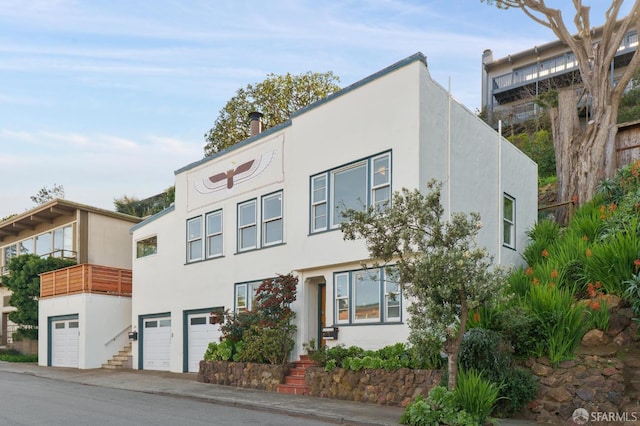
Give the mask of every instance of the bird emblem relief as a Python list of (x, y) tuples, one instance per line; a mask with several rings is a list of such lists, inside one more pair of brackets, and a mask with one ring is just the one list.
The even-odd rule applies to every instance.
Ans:
[(247, 181), (256, 177), (265, 171), (276, 155), (276, 151), (274, 150), (259, 157), (245, 162), (234, 168), (231, 168), (226, 171), (217, 173), (202, 179), (195, 183), (195, 189), (199, 192), (204, 194), (224, 190), (231, 190), (238, 184)]

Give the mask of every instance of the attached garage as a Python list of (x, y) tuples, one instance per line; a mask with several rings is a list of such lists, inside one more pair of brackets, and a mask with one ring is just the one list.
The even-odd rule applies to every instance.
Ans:
[(61, 319), (52, 319), (50, 323), (51, 351), (50, 365), (56, 367), (67, 367), (78, 368), (79, 364), (79, 321), (77, 315), (76, 317)]
[(159, 370), (168, 371), (170, 367), (171, 322), (170, 316), (162, 317), (144, 318), (142, 321), (142, 341), (143, 345), (142, 358), (142, 369), (149, 370)]
[(210, 342), (218, 342), (221, 335), (220, 324), (209, 324), (209, 317), (211, 310), (206, 310), (206, 312), (190, 313), (186, 313), (186, 356), (187, 364), (184, 371), (193, 372), (199, 372), (199, 363), (203, 358), (205, 352)]

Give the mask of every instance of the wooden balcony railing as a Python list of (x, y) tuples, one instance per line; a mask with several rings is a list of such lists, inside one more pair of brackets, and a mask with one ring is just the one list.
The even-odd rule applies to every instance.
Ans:
[(121, 296), (131, 296), (132, 290), (132, 270), (87, 264), (82, 264), (66, 268), (44, 273), (40, 275), (41, 284), (40, 287), (40, 298), (80, 293), (93, 293), (114, 295)]

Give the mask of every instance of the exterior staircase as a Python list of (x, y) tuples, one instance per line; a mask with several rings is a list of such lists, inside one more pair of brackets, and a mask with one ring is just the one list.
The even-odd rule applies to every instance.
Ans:
[(110, 359), (109, 359), (107, 363), (102, 365), (102, 368), (107, 369), (132, 369), (132, 364), (131, 343), (129, 342), (126, 346)]
[(305, 379), (305, 372), (308, 367), (317, 365), (306, 355), (301, 355), (299, 360), (294, 362), (288, 376), (285, 377), (285, 383), (283, 384), (277, 385), (276, 391), (280, 393), (296, 395), (309, 395), (310, 388), (307, 385)]

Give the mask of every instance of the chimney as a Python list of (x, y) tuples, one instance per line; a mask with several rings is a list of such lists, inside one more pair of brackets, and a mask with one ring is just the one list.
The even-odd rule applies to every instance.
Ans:
[(259, 112), (256, 111), (249, 113), (250, 129), (250, 137), (256, 136), (261, 133), (263, 129), (262, 126), (263, 125), (262, 120), (263, 114)]

